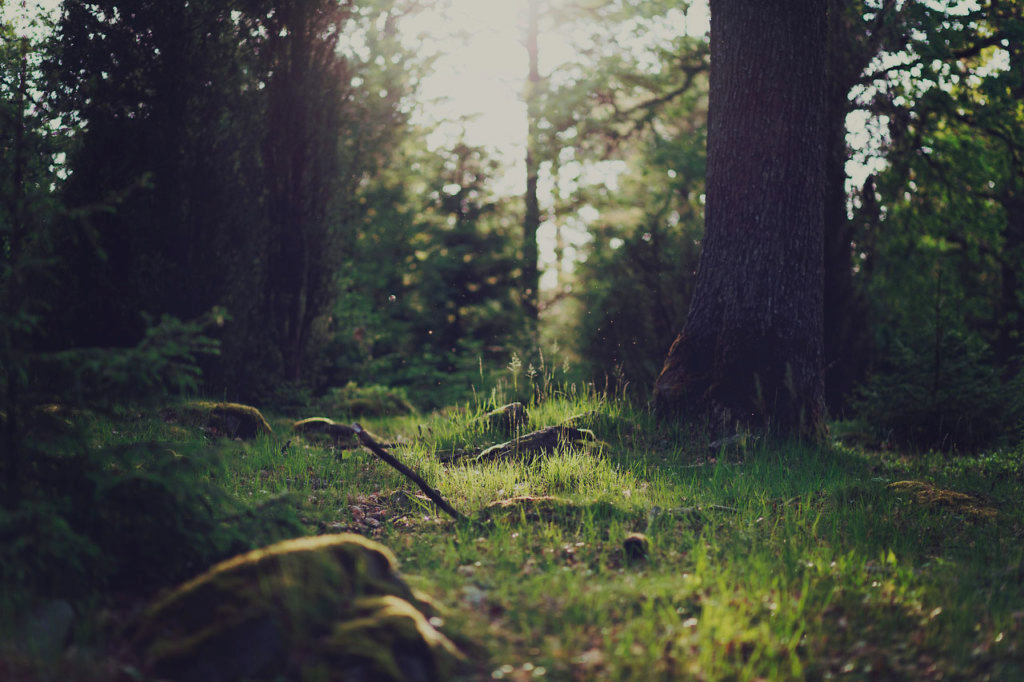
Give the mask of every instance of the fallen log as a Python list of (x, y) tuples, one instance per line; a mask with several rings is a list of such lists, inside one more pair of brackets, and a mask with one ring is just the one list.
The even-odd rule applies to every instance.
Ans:
[(593, 444), (598, 442), (592, 431), (568, 426), (558, 425), (546, 427), (485, 449), (475, 456), (466, 459), (474, 463), (504, 459), (520, 459), (526, 461), (531, 461), (541, 454), (551, 454), (561, 447), (577, 444)]

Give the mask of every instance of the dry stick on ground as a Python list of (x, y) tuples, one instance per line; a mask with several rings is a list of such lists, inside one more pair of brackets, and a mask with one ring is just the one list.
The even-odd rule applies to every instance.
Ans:
[(464, 516), (457, 511), (442, 497), (438, 491), (432, 488), (418, 475), (390, 454), (367, 433), (357, 422), (351, 425), (361, 444), (372, 452), (378, 457), (414, 482), (438, 507), (457, 520), (466, 520)]

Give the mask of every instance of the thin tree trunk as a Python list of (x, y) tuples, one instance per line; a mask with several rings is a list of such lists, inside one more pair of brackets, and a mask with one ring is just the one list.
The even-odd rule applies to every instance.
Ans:
[(694, 296), (685, 326), (673, 344), (654, 389), (659, 410), (704, 420), (716, 431), (732, 431), (736, 426), (768, 431), (781, 436), (817, 436), (824, 421), (823, 312), (823, 226), (824, 222), (826, 5), (818, 0), (712, 0), (706, 230)]
[(534, 333), (539, 311), (539, 280), (537, 235), (541, 222), (537, 190), (540, 164), (538, 150), (539, 129), (538, 125), (541, 78), (539, 72), (538, 45), (539, 21), (539, 0), (530, 0), (526, 40), (529, 68), (526, 86), (526, 99), (528, 123), (528, 133), (526, 162), (527, 184), (525, 196), (525, 211), (523, 227), (522, 297), (525, 311)]

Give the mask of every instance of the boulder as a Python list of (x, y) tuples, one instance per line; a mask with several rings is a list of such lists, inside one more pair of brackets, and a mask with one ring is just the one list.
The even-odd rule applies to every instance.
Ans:
[(365, 417), (398, 416), (415, 414), (415, 410), (402, 390), (379, 386), (358, 386), (350, 381), (346, 386), (332, 388), (316, 402), (319, 412), (339, 416), (346, 415), (350, 417), (359, 416)]
[(623, 548), (626, 558), (631, 562), (646, 560), (649, 554), (650, 544), (646, 535), (639, 532), (634, 532), (627, 535), (623, 541)]
[(305, 437), (322, 435), (330, 438), (337, 446), (358, 447), (358, 441), (354, 429), (347, 425), (337, 423), (330, 419), (321, 417), (312, 417), (294, 422), (292, 426), (292, 431)]
[(528, 428), (529, 422), (529, 415), (524, 405), (520, 402), (514, 402), (490, 411), (477, 420), (482, 423), (485, 429), (498, 432), (508, 436), (512, 436)]
[(393, 554), (386, 547), (357, 535), (343, 534), (287, 540), (222, 562), (153, 603), (140, 617), (133, 642), (149, 675), (168, 680), (216, 682), (286, 678), (349, 681), (374, 680), (439, 680), (448, 664), (460, 656), (453, 644), (432, 626), (424, 613), (429, 607), (399, 576)]
[(226, 402), (202, 401), (193, 401), (176, 410), (169, 410), (170, 416), (183, 418), (188, 421), (196, 422), (214, 430), (220, 434), (230, 438), (252, 439), (258, 436), (272, 433), (271, 427), (258, 409), (248, 405)]

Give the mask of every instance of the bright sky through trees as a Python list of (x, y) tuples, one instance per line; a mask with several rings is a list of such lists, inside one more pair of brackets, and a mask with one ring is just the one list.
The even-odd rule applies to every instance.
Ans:
[[(431, 73), (422, 81), (419, 99), (423, 103), (414, 117), (421, 123), (438, 126), (428, 141), (432, 148), (444, 147), (459, 141), (486, 147), (503, 165), (503, 173), (496, 181), (494, 191), (503, 195), (520, 195), (525, 187), (525, 147), (527, 135), (527, 115), (523, 93), (528, 64), (524, 41), (528, 0), (505, 2), (498, 0), (450, 0), (436, 9), (426, 10), (404, 21), (403, 30), (410, 38), (419, 37), (426, 51), (440, 55)], [(541, 75), (556, 78), (559, 65), (574, 61), (576, 41), (585, 37), (544, 29), (543, 22), (538, 40)], [(691, 35), (704, 35), (710, 28), (706, 1), (695, 0), (686, 17), (666, 17), (663, 39), (682, 29)], [(555, 263), (555, 227), (547, 220), (538, 232), (543, 290), (554, 286), (558, 278), (550, 266)], [(577, 226), (563, 225), (563, 238), (569, 242), (567, 252), (570, 264), (575, 247), (590, 239), (582, 219)], [(613, 184), (622, 167), (620, 162), (610, 162), (588, 170), (591, 180)], [(545, 196), (555, 191), (550, 178), (541, 177), (542, 210)], [(543, 8), (561, 0), (544, 0)]]
[[(525, 104), (522, 95), (527, 68), (527, 57), (523, 42), (528, 0), (450, 0), (446, 10), (426, 10), (406, 21), (403, 30), (410, 35), (422, 34), (426, 48), (441, 53), (434, 70), (422, 83), (421, 100), (425, 103), (419, 116), (420, 121), (446, 121), (431, 140), (434, 145), (442, 145), (463, 137), (467, 143), (489, 147), (506, 165), (506, 179), (499, 191), (519, 192), (524, 181), (523, 160), (527, 128)], [(540, 71), (545, 76), (574, 57), (573, 37), (542, 30), (539, 40)], [(703, 35), (709, 27), (706, 1), (696, 0), (679, 29), (694, 35)]]

